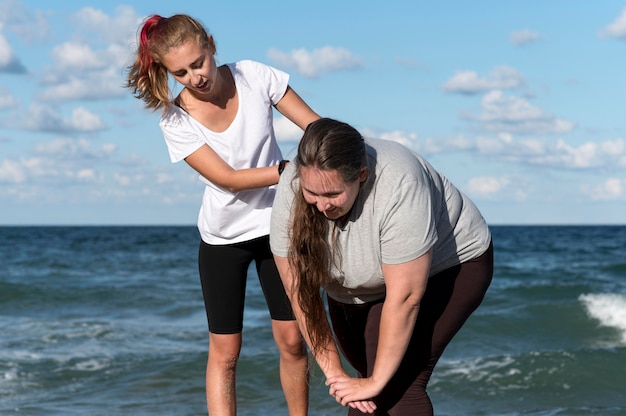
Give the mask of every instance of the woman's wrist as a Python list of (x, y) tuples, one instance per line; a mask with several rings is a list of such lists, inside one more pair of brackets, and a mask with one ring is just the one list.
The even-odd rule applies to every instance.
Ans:
[(278, 165), (278, 172), (279, 176), (282, 174), (285, 168), (289, 162), (289, 160), (281, 160)]
[(333, 377), (338, 377), (345, 376), (350, 377), (347, 371), (344, 368), (338, 356), (337, 359), (329, 362), (324, 363), (319, 361), (317, 361), (320, 368), (324, 374), (327, 379)]

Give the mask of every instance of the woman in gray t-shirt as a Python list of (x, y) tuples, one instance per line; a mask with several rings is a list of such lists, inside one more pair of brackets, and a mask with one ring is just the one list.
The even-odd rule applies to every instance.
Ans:
[[(432, 406), (425, 390), (434, 366), (449, 342), (482, 300), (491, 281), (493, 270), (493, 251), (489, 229), (475, 204), (422, 158), (397, 143), (379, 140), (364, 140), (352, 126), (330, 119), (321, 119), (309, 125), (300, 143), (297, 156), (281, 177), (272, 213), (271, 247), (298, 321), (311, 350), (327, 379), (330, 394), (340, 403), (351, 407), (351, 414), (379, 412), (398, 414), (432, 414)], [(337, 345), (360, 375), (352, 379), (342, 367)], [(326, 291), (333, 331), (328, 323), (320, 289)]]

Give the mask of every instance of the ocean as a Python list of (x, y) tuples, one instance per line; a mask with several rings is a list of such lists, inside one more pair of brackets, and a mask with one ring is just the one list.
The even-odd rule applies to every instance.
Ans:
[[(172, 416), (205, 415), (204, 380), (208, 335), (196, 264), (198, 233), (194, 226), (62, 227), (0, 227), (0, 415), (89, 415)], [(433, 375), (429, 390), (437, 415), (521, 416), (626, 415), (626, 226), (493, 226), (496, 274), (485, 300), (447, 349)], [(278, 377), (276, 352), (261, 291), (252, 266), (249, 276), (243, 347), (238, 370), (238, 409), (240, 415), (287, 415)], [(344, 415), (348, 412), (329, 396), (319, 369), (312, 367), (310, 415)]]

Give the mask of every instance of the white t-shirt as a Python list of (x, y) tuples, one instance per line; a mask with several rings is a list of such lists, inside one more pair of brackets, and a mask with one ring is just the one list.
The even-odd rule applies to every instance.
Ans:
[[(227, 163), (235, 170), (276, 165), (283, 157), (276, 141), (273, 128), (273, 106), (281, 100), (287, 89), (289, 76), (284, 72), (257, 62), (245, 60), (227, 65), (233, 76), (236, 86), (239, 105), (237, 113), (231, 125), (223, 132), (213, 132), (202, 125), (172, 102), (168, 110), (161, 118), (160, 126), (167, 144), (171, 161), (178, 162), (184, 159), (206, 143)], [(271, 210), (275, 193), (275, 186), (248, 190), (234, 193), (217, 186), (200, 175), (200, 180), (206, 185), (202, 202), (198, 217), (198, 228), (202, 238), (206, 243), (219, 245), (246, 241), (268, 234)]]
[[(425, 253), (432, 247), (433, 253), (430, 275), (475, 258), (484, 253), (490, 244), (491, 238), (489, 229), (481, 214), (469, 198), (463, 194), (421, 157), (395, 142), (383, 140), (366, 140), (369, 179), (363, 184), (346, 225), (342, 229), (329, 220), (329, 235), (334, 232), (342, 254), (331, 266), (332, 283), (324, 288), (331, 298), (344, 303), (361, 303), (382, 299), (386, 291), (382, 271), (382, 263), (397, 264), (413, 260)], [(290, 222), (290, 209), (298, 183), (297, 179), (292, 182), (296, 167), (290, 164), (283, 173), (280, 180), (272, 214), (270, 241), (273, 254), (288, 258)]]

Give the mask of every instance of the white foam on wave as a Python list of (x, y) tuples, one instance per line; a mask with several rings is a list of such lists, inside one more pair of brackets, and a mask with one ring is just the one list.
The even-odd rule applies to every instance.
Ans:
[(2, 380), (6, 380), (11, 381), (16, 380), (18, 377), (18, 372), (16, 368), (11, 368), (4, 372), (5, 373), (0, 373), (2, 377), (0, 377), (0, 381)]
[(442, 360), (439, 365), (435, 379), (442, 377), (463, 377), (470, 381), (477, 382), (488, 382), (500, 377), (507, 376), (514, 376), (522, 372), (517, 366), (517, 359), (509, 355), (500, 357), (480, 357), (468, 360)]
[(626, 343), (626, 295), (618, 294), (605, 294), (584, 294), (579, 296), (579, 300), (583, 303), (589, 316), (599, 321), (602, 326), (616, 328), (621, 332), (622, 342)]
[(83, 361), (78, 362), (72, 367), (76, 370), (83, 371), (87, 372), (90, 371), (96, 372), (106, 368), (110, 366), (110, 359), (90, 359)]

